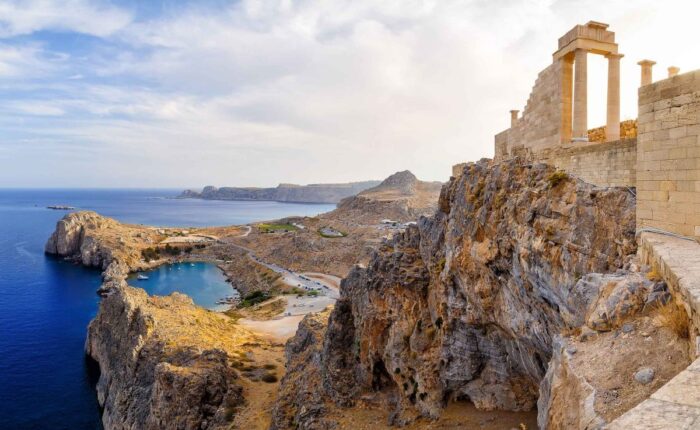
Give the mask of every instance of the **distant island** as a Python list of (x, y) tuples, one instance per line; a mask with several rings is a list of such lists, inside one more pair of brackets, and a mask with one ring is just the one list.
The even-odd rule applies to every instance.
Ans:
[(56, 210), (75, 210), (76, 208), (72, 206), (64, 205), (51, 205), (47, 206), (47, 209)]
[(207, 186), (203, 188), (201, 192), (189, 189), (181, 193), (177, 198), (196, 198), (210, 200), (256, 200), (303, 203), (326, 203), (335, 204), (348, 197), (353, 196), (363, 191), (379, 185), (381, 181), (374, 180), (339, 184), (318, 184), (300, 185), (284, 183), (272, 188), (240, 187), (223, 187)]

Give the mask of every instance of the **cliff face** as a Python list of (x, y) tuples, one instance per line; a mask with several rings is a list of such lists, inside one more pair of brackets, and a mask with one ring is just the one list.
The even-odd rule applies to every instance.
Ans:
[(220, 187), (207, 186), (200, 192), (189, 190), (184, 191), (179, 197), (183, 198), (198, 198), (216, 200), (262, 200), (286, 202), (319, 203), (337, 203), (343, 199), (379, 184), (379, 181), (365, 181), (343, 184), (315, 184), (305, 185), (281, 184), (273, 188)]
[(98, 401), (104, 409), (102, 419), (105, 429), (197, 429), (260, 428), (259, 418), (245, 414), (244, 389), (260, 397), (260, 381), (238, 375), (234, 368), (243, 368), (242, 361), (257, 369), (257, 359), (277, 354), (277, 347), (250, 332), (225, 315), (195, 306), (189, 297), (175, 293), (166, 297), (148, 296), (144, 290), (127, 286), (126, 277), (130, 271), (167, 262), (167, 257), (147, 264), (141, 257), (141, 249), (161, 243), (166, 237), (155, 228), (123, 224), (92, 212), (75, 212), (67, 215), (60, 221), (45, 247), (46, 252), (103, 269), (102, 298), (97, 316), (90, 322), (85, 348), (87, 354), (99, 364), (100, 378), (97, 387)]
[(99, 401), (103, 408), (103, 423), (106, 429), (162, 429), (166, 428), (201, 429), (219, 429), (228, 428), (236, 407), (243, 404), (242, 388), (231, 364), (234, 352), (245, 342), (254, 340), (253, 336), (242, 328), (233, 326), (227, 317), (195, 307), (187, 296), (176, 294), (166, 297), (148, 297), (144, 291), (124, 285), (102, 301), (98, 315), (89, 325), (85, 352), (99, 363), (101, 373), (97, 388)]
[[(362, 391), (388, 391), (393, 424), (409, 421), (418, 414), (436, 418), (447, 401), (466, 398), (482, 409), (529, 410), (535, 407), (539, 386), (551, 357), (554, 337), (564, 329), (582, 326), (595, 304), (611, 292), (580, 281), (584, 274), (612, 272), (622, 268), (636, 250), (634, 198), (626, 189), (598, 189), (543, 165), (528, 165), (509, 161), (494, 165), (484, 162), (467, 165), (463, 174), (442, 187), (438, 212), (383, 245), (365, 268), (357, 266), (342, 283), (341, 296), (330, 318), (320, 357), (323, 393), (337, 404), (350, 405)], [(289, 383), (304, 391), (304, 380), (289, 377)], [(283, 404), (278, 407), (298, 411), (299, 405)]]

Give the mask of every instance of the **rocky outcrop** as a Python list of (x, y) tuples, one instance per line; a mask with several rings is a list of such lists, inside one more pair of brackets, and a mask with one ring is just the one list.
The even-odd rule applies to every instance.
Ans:
[(442, 183), (438, 182), (427, 182), (418, 180), (410, 171), (402, 171), (394, 174), (385, 179), (381, 184), (361, 192), (355, 196), (346, 198), (339, 203), (336, 210), (326, 215), (330, 218), (337, 218), (354, 219), (368, 224), (377, 223), (383, 219), (389, 219), (400, 222), (415, 221), (421, 216), (429, 216), (435, 212)]
[(130, 271), (168, 262), (167, 258), (145, 263), (141, 250), (162, 242), (164, 235), (160, 229), (124, 224), (91, 212), (78, 212), (67, 215), (60, 221), (45, 247), (45, 252), (103, 269), (103, 284), (99, 291), (103, 295), (97, 316), (90, 323), (85, 347), (87, 355), (99, 363), (100, 377), (97, 387), (98, 400), (103, 409), (102, 419), (105, 429), (229, 429), (237, 418), (244, 403), (243, 385), (234, 368), (243, 356), (250, 362), (254, 350), (269, 351), (270, 344), (237, 325), (230, 317), (195, 306), (190, 297), (175, 293), (166, 297), (148, 296), (144, 290), (127, 286), (126, 278)]
[(235, 408), (243, 403), (242, 389), (236, 373), (231, 364), (232, 358), (243, 343), (257, 340), (246, 330), (232, 324), (227, 317), (196, 307), (187, 296), (176, 294), (166, 297), (150, 297), (142, 290), (123, 285), (111, 295), (102, 300), (98, 316), (89, 324), (86, 351), (100, 366), (100, 377), (97, 387), (99, 401), (103, 408), (103, 423), (106, 429), (221, 429), (228, 428), (235, 414)]
[(380, 181), (364, 181), (342, 184), (313, 184), (307, 185), (281, 184), (273, 188), (220, 187), (207, 186), (200, 192), (189, 190), (184, 191), (179, 198), (197, 198), (213, 200), (262, 200), (286, 202), (319, 203), (338, 203), (343, 199), (354, 195), (362, 191), (377, 185)]
[(57, 222), (56, 228), (45, 245), (45, 252), (50, 254), (77, 259), (84, 265), (105, 269), (113, 260), (112, 252), (110, 248), (103, 245), (95, 232), (113, 227), (117, 224), (113, 220), (103, 217), (92, 211), (70, 213)]
[(322, 382), (321, 369), (321, 355), (327, 323), (331, 310), (329, 309), (322, 312), (307, 315), (299, 324), (296, 334), (286, 344), (285, 353), (287, 362), (286, 366), (287, 372), (282, 381), (281, 387), (275, 407), (272, 412), (272, 430), (281, 430), (293, 428), (313, 429), (324, 430), (332, 427), (332, 423), (321, 417), (324, 411), (324, 404), (323, 391), (318, 389)]
[(92, 211), (81, 211), (68, 214), (58, 221), (55, 229), (45, 245), (45, 253), (54, 255), (78, 262), (89, 267), (94, 267), (102, 269), (103, 283), (99, 290), (100, 294), (110, 294), (123, 283), (130, 271), (144, 269), (158, 264), (162, 262), (155, 261), (149, 264), (143, 261), (141, 254), (143, 248), (158, 241), (158, 233), (153, 229), (120, 223), (113, 219), (102, 216)]
[[(366, 268), (356, 267), (342, 283), (341, 297), (331, 315), (321, 355), (322, 392), (335, 403), (349, 405), (364, 390), (382, 390), (394, 392), (391, 422), (397, 425), (411, 420), (417, 414), (436, 418), (448, 400), (468, 399), (481, 409), (527, 410), (535, 408), (540, 384), (552, 355), (554, 339), (562, 330), (575, 328), (587, 321), (588, 309), (600, 302), (601, 291), (579, 282), (586, 273), (611, 273), (624, 267), (636, 249), (634, 198), (626, 189), (596, 188), (543, 164), (530, 165), (514, 160), (494, 164), (484, 161), (466, 166), (464, 173), (442, 187), (438, 212), (382, 245)], [(286, 405), (290, 410), (300, 406)]]

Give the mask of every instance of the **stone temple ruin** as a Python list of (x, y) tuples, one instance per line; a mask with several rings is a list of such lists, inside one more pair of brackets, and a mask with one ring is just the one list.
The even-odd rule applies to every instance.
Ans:
[[(516, 110), (511, 111), (511, 127), (495, 136), (495, 161), (518, 157), (534, 162), (545, 162), (585, 181), (600, 186), (624, 186), (637, 196), (636, 219), (640, 260), (661, 275), (689, 316), (695, 360), (690, 366), (641, 403), (608, 425), (608, 429), (675, 429), (700, 428), (700, 103), (700, 69), (680, 75), (677, 67), (668, 67), (668, 78), (656, 82), (652, 80), (653, 60), (641, 60), (641, 83), (638, 92), (638, 119), (620, 123), (620, 55), (614, 34), (605, 24), (591, 21), (584, 25), (577, 25), (561, 37), (551, 65), (540, 72), (521, 117)], [(587, 57), (589, 53), (604, 55), (608, 60), (607, 118), (605, 127), (589, 130), (587, 119)], [(461, 173), (461, 164), (453, 168), (455, 176)]]
[[(560, 38), (551, 64), (540, 72), (521, 116), (515, 110), (511, 110), (511, 127), (495, 136), (495, 161), (516, 157), (551, 164), (590, 183), (602, 186), (621, 186), (636, 188), (638, 206), (637, 213), (637, 227), (653, 227), (700, 239), (700, 89), (700, 70), (680, 75), (677, 67), (668, 67), (668, 79), (652, 82), (652, 67), (656, 63), (647, 59), (637, 62), (641, 67), (641, 82), (638, 94), (639, 118), (620, 123), (620, 61), (623, 55), (619, 52), (614, 33), (603, 23), (590, 21), (584, 25), (577, 25)], [(607, 118), (605, 127), (588, 130), (587, 109), (587, 54), (605, 55), (608, 63), (607, 98)]]

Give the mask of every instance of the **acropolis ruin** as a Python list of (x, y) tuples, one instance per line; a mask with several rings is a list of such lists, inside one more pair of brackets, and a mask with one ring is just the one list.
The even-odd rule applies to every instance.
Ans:
[[(657, 63), (648, 59), (639, 60), (641, 75), (638, 97), (639, 115), (637, 119), (620, 122), (620, 61), (623, 56), (619, 51), (615, 33), (608, 29), (608, 24), (591, 21), (584, 25), (577, 25), (560, 38), (551, 64), (540, 72), (521, 116), (517, 110), (511, 110), (511, 127), (495, 136), (495, 161), (516, 157), (551, 164), (588, 182), (602, 186), (624, 186), (636, 191), (638, 227), (651, 226), (687, 236), (700, 237), (700, 117), (700, 70), (679, 75), (678, 67), (668, 66), (668, 78), (653, 82), (652, 67)], [(606, 125), (599, 128), (589, 129), (587, 110), (587, 59), (589, 54), (604, 55), (608, 64)]]

